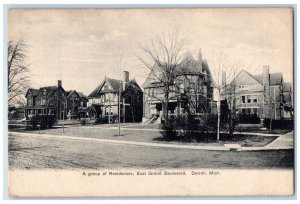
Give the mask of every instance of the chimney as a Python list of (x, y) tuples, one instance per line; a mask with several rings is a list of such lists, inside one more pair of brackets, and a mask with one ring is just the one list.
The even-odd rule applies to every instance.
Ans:
[(129, 81), (129, 72), (127, 71), (123, 71), (123, 89), (124, 91), (126, 87), (126, 83), (130, 82)]
[(270, 92), (270, 79), (269, 66), (267, 65), (268, 66), (263, 66), (263, 100), (263, 112), (264, 118), (270, 118), (271, 116), (271, 109)]
[(125, 82), (129, 82), (129, 72), (127, 71), (123, 71), (123, 81)]
[(62, 85), (62, 81), (60, 80), (58, 80), (58, 87), (61, 87)]

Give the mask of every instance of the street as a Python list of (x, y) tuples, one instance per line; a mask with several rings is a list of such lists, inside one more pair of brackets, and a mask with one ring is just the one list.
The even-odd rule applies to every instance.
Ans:
[(229, 151), (214, 151), (153, 147), (128, 145), (124, 144), (109, 144), (80, 140), (68, 140), (61, 138), (48, 138), (42, 135), (37, 137), (15, 136), (9, 135), (9, 165), (10, 169), (100, 169), (142, 168), (149, 169), (171, 169), (188, 168), (248, 168), (293, 168), (294, 163), (293, 150), (246, 151), (241, 152)]

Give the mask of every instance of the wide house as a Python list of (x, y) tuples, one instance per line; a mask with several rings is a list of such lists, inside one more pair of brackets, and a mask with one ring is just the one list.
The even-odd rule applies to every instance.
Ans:
[(27, 118), (36, 115), (55, 115), (56, 119), (60, 120), (67, 119), (75, 119), (79, 118), (79, 110), (86, 108), (88, 99), (84, 94), (75, 90), (65, 91), (62, 85), (62, 81), (58, 80), (57, 86), (52, 86), (42, 87), (38, 89), (29, 88), (25, 96), (27, 100), (27, 104), (25, 108), (25, 115)]
[[(212, 113), (214, 105), (213, 98), (213, 91), (212, 78), (210, 70), (206, 60), (202, 58), (201, 50), (199, 50), (198, 59), (194, 59), (191, 53), (187, 52), (184, 58), (184, 63), (178, 68), (182, 74), (175, 79), (174, 84), (170, 88), (170, 94), (168, 108), (169, 115), (184, 115), (188, 113), (194, 115), (198, 115)], [(143, 85), (144, 91), (144, 122), (152, 122), (161, 123), (163, 118), (162, 118), (164, 95), (163, 84), (161, 84), (157, 78), (161, 71), (156, 62)]]
[(244, 70), (240, 71), (233, 81), (228, 85), (227, 91), (222, 91), (222, 98), (225, 99), (228, 94), (228, 89), (234, 90), (234, 97), (236, 101), (236, 109), (239, 114), (250, 115), (257, 115), (261, 119), (271, 118), (276, 120), (283, 119), (292, 119), (292, 94), (291, 83), (285, 83), (282, 72), (276, 73), (270, 73), (269, 66), (263, 66), (263, 74), (253, 75)]
[(118, 122), (120, 111), (120, 122), (141, 122), (143, 113), (143, 92), (135, 80), (136, 79), (129, 80), (129, 72), (124, 70), (123, 75), (123, 80), (119, 80), (106, 77), (94, 90), (88, 97), (89, 101), (89, 106), (86, 112), (86, 116), (93, 119), (97, 119), (105, 123), (111, 123)]

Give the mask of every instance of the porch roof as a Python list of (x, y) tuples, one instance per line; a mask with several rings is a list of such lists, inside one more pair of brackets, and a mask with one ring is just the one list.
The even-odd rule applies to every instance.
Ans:
[(25, 108), (26, 110), (31, 109), (45, 109), (46, 107), (42, 105), (39, 105), (35, 106), (29, 106)]

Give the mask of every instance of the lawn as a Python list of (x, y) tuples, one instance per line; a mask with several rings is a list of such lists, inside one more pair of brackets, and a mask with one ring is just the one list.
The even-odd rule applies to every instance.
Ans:
[(159, 125), (141, 125), (127, 124), (126, 127), (121, 127), (121, 136), (117, 136), (118, 134), (118, 129), (116, 125), (112, 125), (78, 126), (68, 126), (64, 128), (55, 128), (43, 130), (25, 130), (19, 129), (13, 131), (18, 131), (25, 132), (41, 134), (41, 137), (43, 134), (58, 135), (65, 135), (72, 136), (93, 138), (115, 140), (119, 140), (141, 142), (149, 142), (171, 144), (185, 144), (205, 146), (224, 146), (224, 144), (238, 144), (243, 147), (262, 147), (274, 141), (278, 137), (274, 136), (264, 136), (241, 134), (235, 134), (232, 138), (225, 134), (220, 134), (220, 141), (215, 140), (216, 136), (215, 134), (203, 133), (198, 133), (200, 135), (190, 140), (182, 137), (179, 137), (174, 140), (170, 141), (166, 141), (162, 136), (158, 129)]

